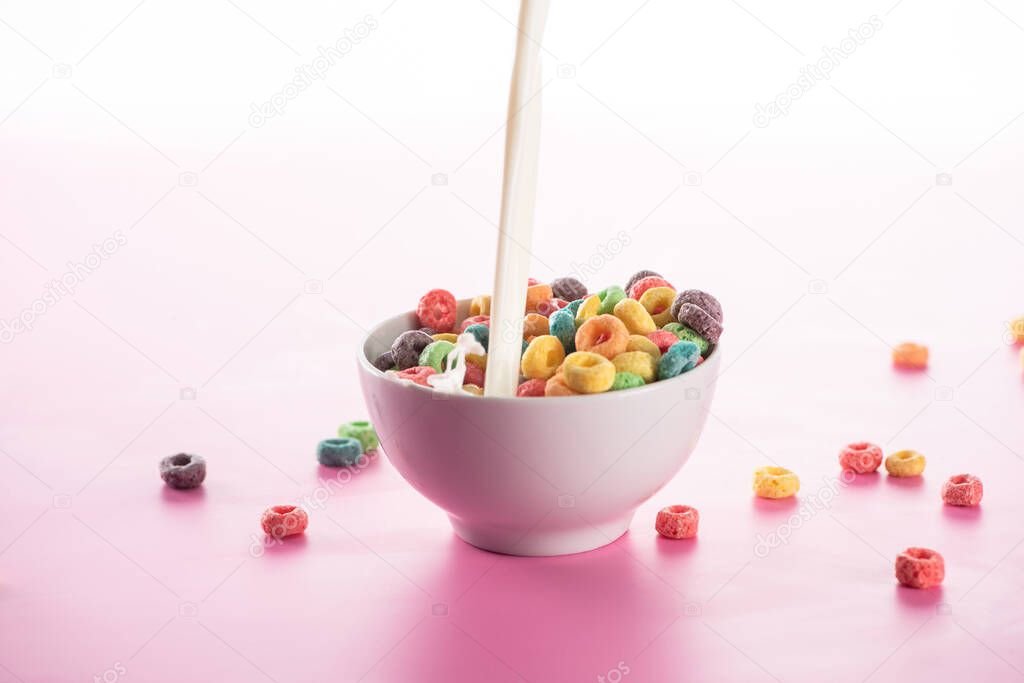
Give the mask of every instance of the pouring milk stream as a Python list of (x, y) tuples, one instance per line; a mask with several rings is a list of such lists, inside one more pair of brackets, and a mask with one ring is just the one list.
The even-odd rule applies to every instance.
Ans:
[(541, 111), (540, 84), (541, 79), (540, 46), (550, 0), (521, 0), (515, 60), (509, 96), (500, 223), (490, 323), (491, 331), (484, 396), (514, 397), (518, 383), (523, 325), (536, 193)]

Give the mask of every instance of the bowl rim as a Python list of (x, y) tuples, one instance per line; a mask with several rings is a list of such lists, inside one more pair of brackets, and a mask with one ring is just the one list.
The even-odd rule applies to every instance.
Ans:
[[(714, 346), (711, 353), (699, 366), (668, 380), (662, 380), (642, 386), (618, 391), (609, 391), (593, 394), (581, 394), (566, 396), (522, 397), (500, 397), (470, 394), (465, 392), (455, 393), (446, 393), (445, 398), (436, 400), (465, 400), (479, 403), (481, 399), (492, 402), (514, 401), (525, 405), (524, 398), (536, 398), (568, 400), (598, 400), (621, 399), (625, 396), (638, 396), (656, 391), (660, 388), (665, 388), (683, 378), (691, 380), (708, 373), (709, 360), (714, 357), (717, 361), (720, 355), (721, 339)], [(361, 371), (387, 379), (386, 373), (374, 367), (364, 350), (370, 339), (378, 335), (382, 327), (397, 318), (415, 314), (415, 310), (387, 317), (364, 333), (357, 350), (357, 360)], [(433, 396), (437, 390), (411, 382), (393, 382), (397, 386), (424, 392)], [(705, 388), (710, 387), (716, 379), (706, 384)]]

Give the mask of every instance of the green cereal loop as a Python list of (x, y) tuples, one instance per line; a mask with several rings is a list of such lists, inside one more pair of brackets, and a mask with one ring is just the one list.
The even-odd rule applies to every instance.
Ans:
[(677, 322), (670, 322), (663, 326), (662, 329), (671, 333), (679, 337), (681, 331), (685, 329), (683, 325)]
[(710, 344), (707, 340), (692, 329), (688, 327), (680, 325), (681, 329), (675, 333), (680, 340), (694, 342), (698, 347), (702, 356), (707, 356)]
[(418, 362), (419, 366), (429, 366), (435, 369), (439, 373), (444, 372), (446, 363), (445, 362), (448, 355), (455, 348), (454, 344), (442, 340), (438, 340), (427, 345), (420, 354)]
[(338, 429), (338, 437), (345, 438), (343, 437), (354, 438), (360, 442), (365, 453), (375, 449), (379, 446), (379, 439), (372, 425), (367, 421), (353, 421), (341, 425)]
[(630, 372), (617, 372), (612, 385), (610, 391), (614, 391), (642, 386), (646, 383), (640, 376)]
[(612, 285), (599, 292), (598, 296), (601, 301), (598, 311), (598, 315), (605, 314), (611, 314), (616, 304), (620, 301), (626, 298), (626, 294), (623, 288), (617, 285)]

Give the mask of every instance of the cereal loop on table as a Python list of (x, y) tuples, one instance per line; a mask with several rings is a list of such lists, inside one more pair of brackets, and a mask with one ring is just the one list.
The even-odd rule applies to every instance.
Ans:
[(610, 391), (616, 391), (625, 389), (634, 388), (645, 385), (644, 380), (639, 376), (630, 372), (617, 372)]
[(667, 287), (674, 290), (675, 288), (666, 280), (657, 276), (649, 276), (633, 282), (628, 291), (629, 298), (635, 299), (639, 300), (646, 291), (655, 287)]
[(409, 381), (422, 386), (429, 387), (429, 383), (427, 382), (427, 378), (438, 373), (433, 367), (425, 366), (415, 366), (395, 373), (396, 379)]
[(525, 316), (523, 327), (523, 338), (528, 341), (536, 337), (549, 334), (549, 319), (538, 313), (530, 313)]
[(553, 296), (551, 286), (546, 284), (535, 284), (527, 288), (526, 305), (526, 312), (536, 312), (538, 307), (542, 302), (549, 301)]
[(545, 385), (544, 396), (572, 396), (579, 394), (569, 387), (566, 382), (563, 374), (557, 374), (547, 380)]
[(951, 477), (943, 484), (941, 495), (943, 500), (946, 504), (954, 506), (971, 507), (976, 506), (980, 503), (983, 496), (983, 485), (979, 478), (970, 474), (959, 474)]
[(551, 284), (553, 295), (558, 298), (567, 301), (585, 298), (588, 292), (586, 286), (578, 279), (571, 277), (562, 277), (554, 280)]
[(598, 311), (598, 315), (611, 314), (618, 303), (626, 297), (625, 291), (620, 287), (616, 285), (612, 285), (602, 290), (597, 295), (601, 302)]
[(630, 335), (627, 342), (626, 351), (640, 351), (650, 354), (655, 361), (660, 360), (661, 351), (657, 344), (646, 336), (638, 335)]
[(350, 437), (342, 437), (322, 440), (317, 447), (317, 457), (319, 464), (329, 467), (351, 466), (356, 464), (363, 455), (364, 451), (362, 444), (358, 439)]
[(608, 359), (613, 358), (624, 351), (628, 342), (629, 333), (623, 323), (613, 315), (599, 315), (588, 319), (580, 326), (575, 335), (575, 345), (577, 351), (598, 353)]
[[(591, 295), (583, 300), (577, 309), (575, 316), (575, 322), (577, 327), (581, 326), (585, 321), (597, 315), (601, 304), (601, 301), (598, 295)], [(574, 302), (571, 302), (569, 306), (571, 307)]]
[(926, 459), (921, 453), (911, 450), (903, 450), (890, 454), (885, 460), (885, 468), (890, 476), (899, 477), (907, 477), (918, 476), (922, 474), (926, 465)]
[(699, 513), (695, 508), (684, 505), (674, 505), (663, 508), (659, 511), (656, 518), (655, 529), (661, 536), (672, 539), (688, 539), (697, 536), (699, 520)]
[(897, 580), (901, 585), (917, 589), (925, 589), (941, 584), (945, 575), (944, 559), (939, 553), (931, 549), (916, 547), (910, 547), (897, 556), (895, 563), (895, 575)]
[(302, 508), (292, 505), (275, 505), (264, 511), (261, 517), (261, 527), (266, 534), (277, 540), (288, 536), (304, 533), (308, 525), (308, 515)]
[(480, 295), (473, 298), (470, 303), (469, 312), (470, 316), (489, 315), (490, 309), (491, 297), (487, 295)]
[(926, 346), (911, 342), (906, 342), (900, 344), (893, 349), (892, 356), (894, 366), (899, 368), (919, 370), (927, 367), (929, 359), (929, 350)]
[(419, 357), (423, 349), (434, 341), (430, 335), (418, 330), (412, 330), (403, 333), (396, 338), (391, 349), (394, 365), (400, 370), (405, 370), (418, 365)]
[(582, 351), (578, 351), (565, 357), (564, 379), (567, 386), (575, 392), (587, 394), (604, 392), (609, 390), (614, 382), (616, 370), (612, 362), (604, 356), (597, 353)]
[(371, 423), (367, 421), (352, 421), (343, 424), (337, 429), (337, 437), (346, 437), (358, 439), (364, 451), (372, 451), (379, 447), (379, 439)]
[(642, 351), (626, 351), (619, 354), (611, 360), (617, 372), (622, 373), (631, 373), (641, 378), (645, 384), (657, 380), (657, 363), (651, 355)]
[(881, 447), (868, 442), (854, 442), (844, 447), (839, 454), (839, 463), (842, 469), (860, 474), (875, 472), (883, 461), (883, 453)]
[(678, 341), (664, 352), (658, 363), (658, 379), (662, 380), (671, 378), (688, 371), (695, 367), (701, 359), (697, 345), (687, 341)]
[(528, 379), (517, 386), (516, 397), (543, 397), (545, 394), (545, 387), (548, 380), (540, 379)]
[(183, 453), (162, 458), (159, 464), (159, 469), (162, 480), (170, 487), (176, 489), (191, 489), (200, 486), (206, 477), (206, 462), (201, 456)]
[(623, 322), (629, 334), (646, 335), (657, 330), (657, 326), (650, 314), (638, 300), (624, 298), (617, 303), (613, 310), (613, 315)]
[(661, 327), (675, 320), (675, 316), (671, 313), (671, 307), (676, 295), (676, 291), (669, 287), (653, 287), (643, 292), (638, 301), (652, 317), (657, 327)]
[(449, 332), (454, 328), (456, 317), (456, 301), (454, 295), (443, 289), (433, 289), (426, 294), (420, 299), (416, 312), (420, 325), (429, 327), (439, 332)]
[(534, 338), (527, 348), (521, 359), (521, 371), (524, 376), (530, 379), (539, 379), (546, 380), (552, 377), (565, 359), (565, 354), (563, 346), (559, 339), (551, 335), (543, 335)]
[(799, 479), (796, 474), (784, 468), (776, 466), (766, 466), (755, 469), (753, 480), (753, 491), (759, 497), (773, 499), (778, 499), (794, 496), (799, 490)]

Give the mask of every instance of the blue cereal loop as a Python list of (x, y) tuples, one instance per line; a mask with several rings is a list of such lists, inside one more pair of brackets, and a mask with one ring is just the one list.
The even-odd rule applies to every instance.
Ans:
[(363, 454), (362, 445), (358, 439), (349, 437), (325, 439), (317, 445), (317, 461), (322, 465), (330, 467), (350, 466), (355, 465)]
[(476, 341), (482, 345), (486, 351), (489, 347), (489, 326), (478, 323), (468, 326), (464, 331), (464, 333), (472, 334)]
[(664, 353), (658, 363), (658, 380), (666, 380), (694, 368), (701, 354), (698, 345), (692, 342), (680, 340), (670, 347)]
[(549, 319), (549, 333), (560, 340), (564, 348), (566, 354), (575, 352), (575, 335), (576, 331), (575, 322), (575, 314), (566, 307), (552, 313)]

